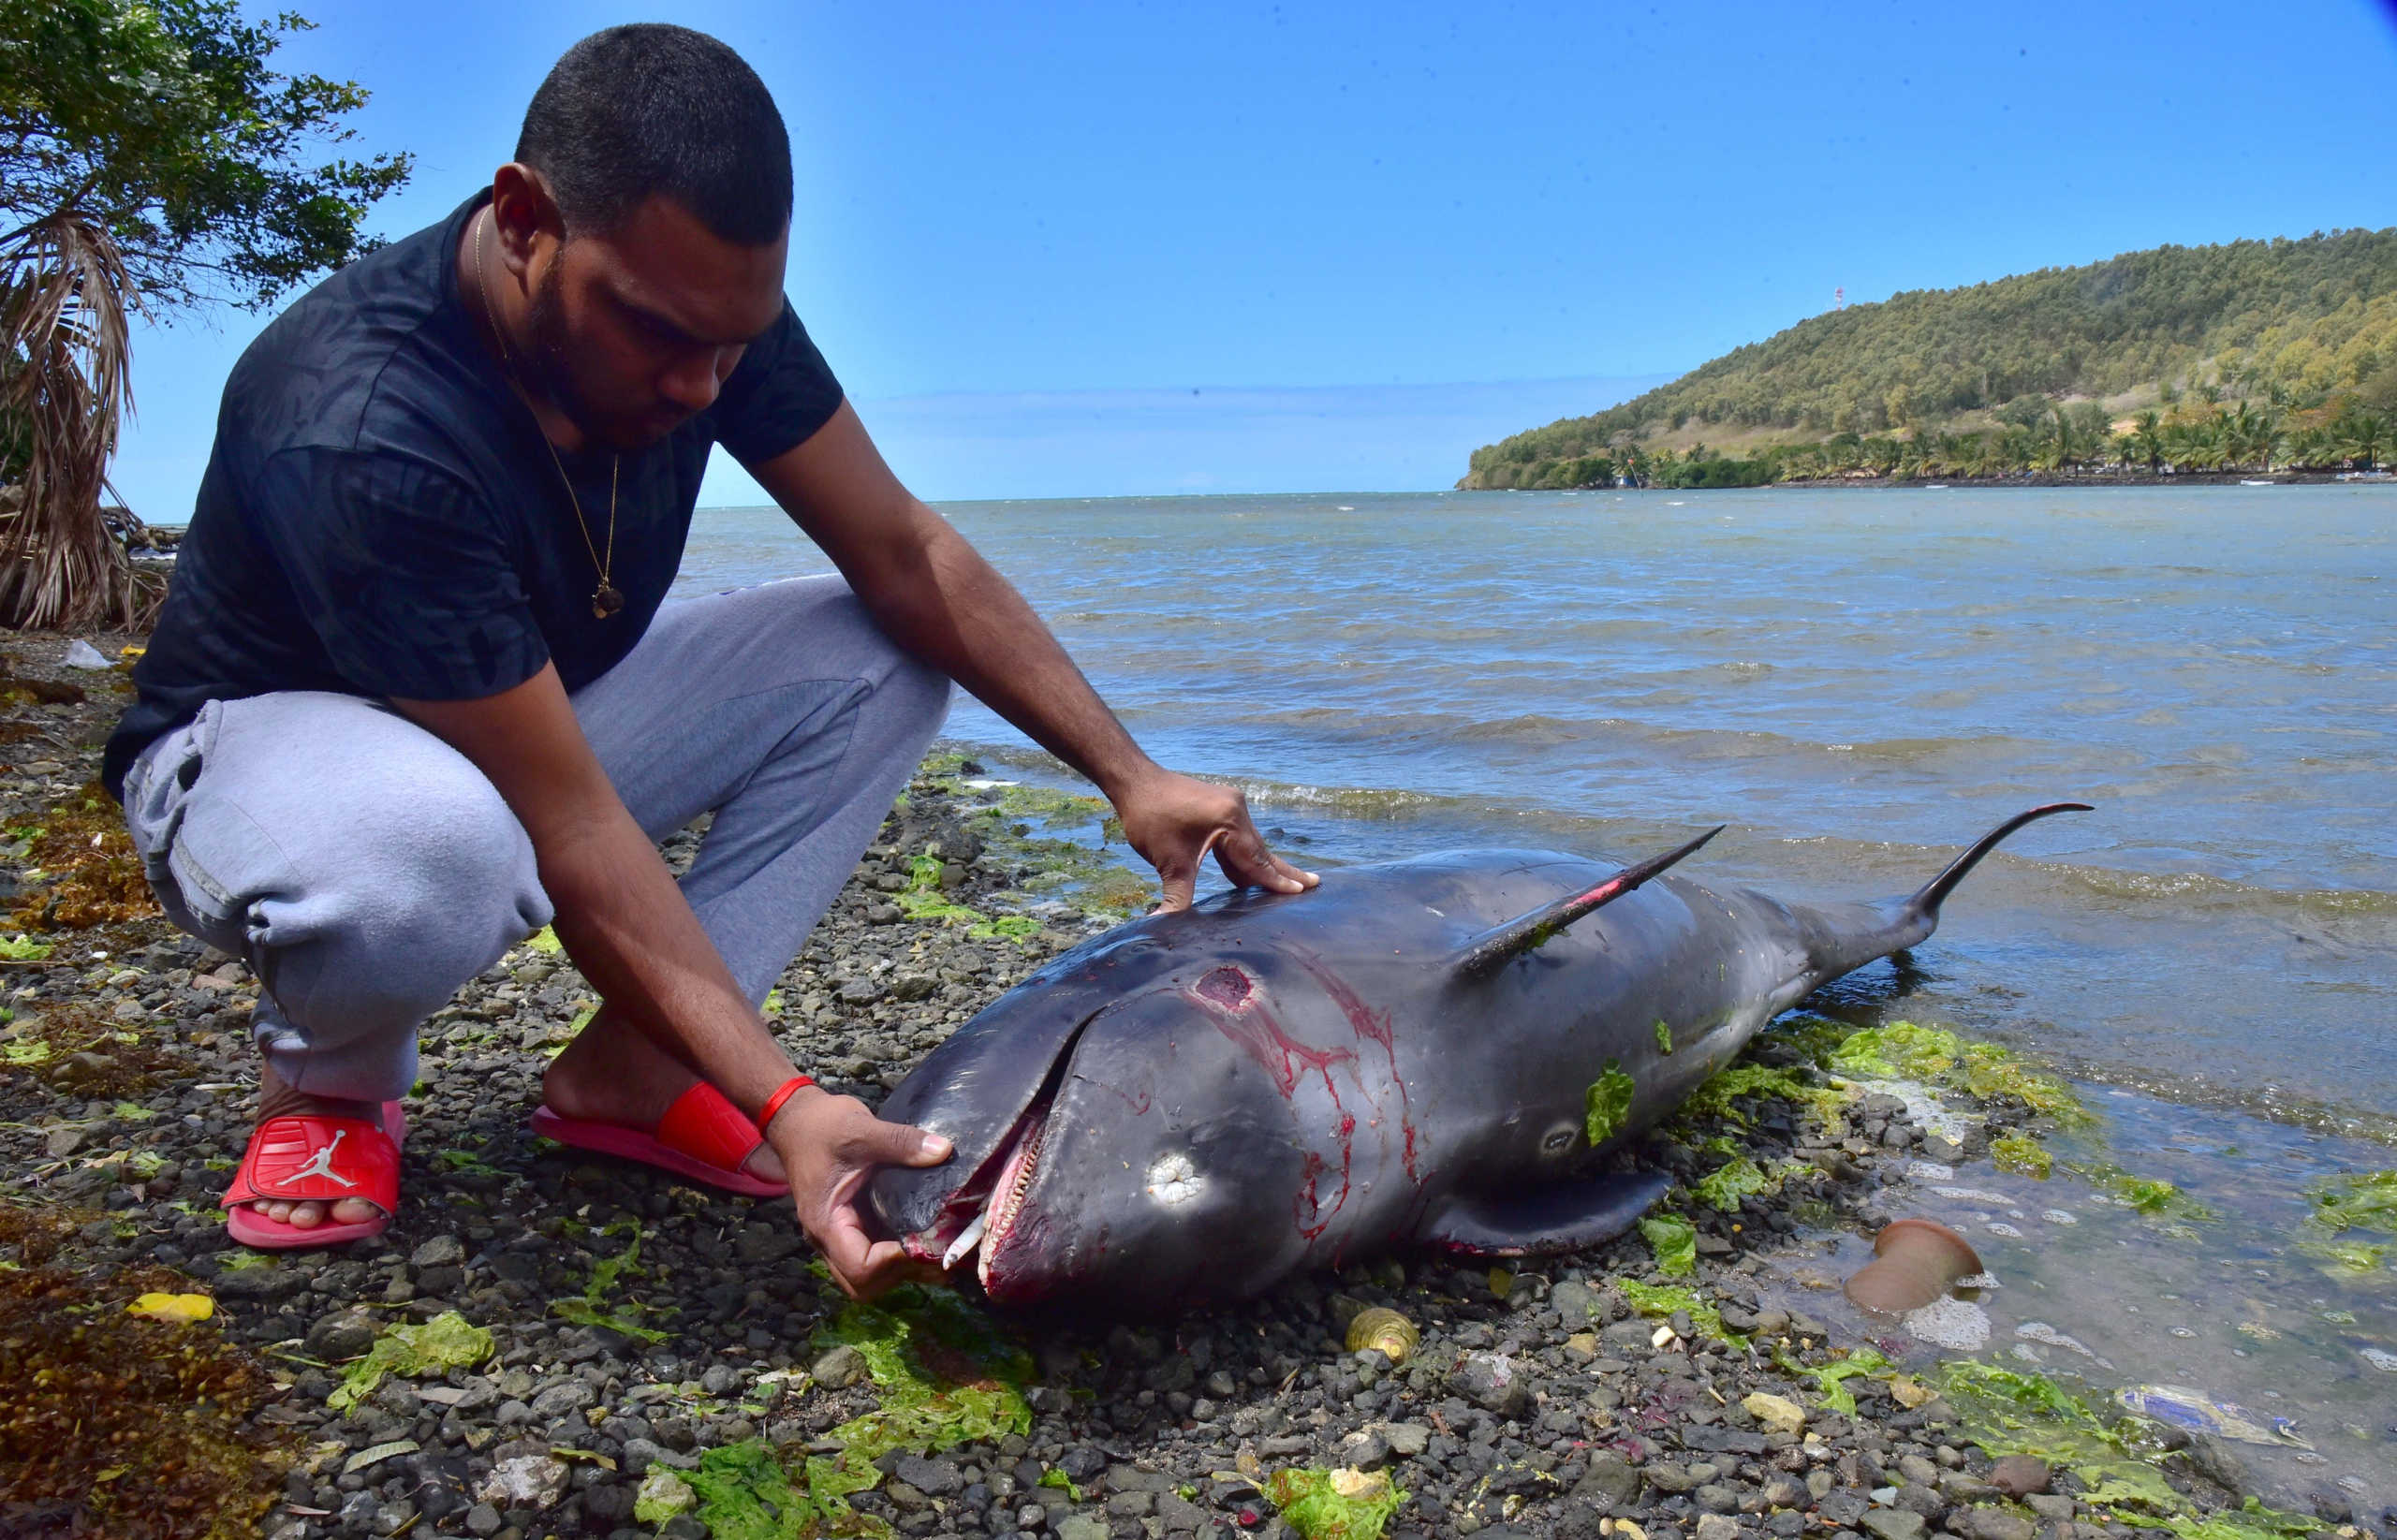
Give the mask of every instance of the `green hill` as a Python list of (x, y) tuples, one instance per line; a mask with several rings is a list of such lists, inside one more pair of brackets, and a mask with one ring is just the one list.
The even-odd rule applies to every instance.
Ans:
[[(2397, 401), (2397, 228), (2197, 247), (2164, 246), (2081, 267), (2046, 270), (1951, 290), (1915, 291), (1812, 317), (1764, 341), (1741, 347), (1657, 389), (1593, 416), (1560, 420), (1476, 450), (1461, 488), (1596, 485), (1634, 465), (1680, 464), (1684, 484), (1743, 484), (1791, 475), (1840, 474), (1843, 462), (1910, 462), (1946, 475), (2036, 465), (2044, 442), (2059, 465), (2174, 462), (2162, 439), (2176, 428), (2188, 465), (2214, 451), (2190, 447), (2230, 432), (2235, 403), (2263, 434), (2262, 462), (2301, 447), (2318, 460), (2371, 463), (2381, 446), (2352, 455), (2353, 430), (2384, 434)], [(2129, 414), (2156, 412), (2146, 447), (2128, 447)], [(1691, 449), (1719, 464), (1712, 482), (1690, 474)], [(2235, 446), (2216, 466), (2248, 462)]]

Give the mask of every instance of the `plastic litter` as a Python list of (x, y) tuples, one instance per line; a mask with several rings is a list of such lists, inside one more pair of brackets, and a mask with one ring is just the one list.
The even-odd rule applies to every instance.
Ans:
[(2215, 1401), (2201, 1391), (2185, 1386), (2153, 1385), (2121, 1389), (2116, 1398), (2128, 1411), (2168, 1425), (2244, 1443), (2279, 1446), (2306, 1447), (2294, 1418), (2262, 1417), (2232, 1402)]
[(109, 669), (116, 666), (88, 642), (79, 638), (69, 642), (62, 659), (64, 666), (75, 668), (92, 670)]
[(1909, 1217), (1890, 1222), (1875, 1239), (1875, 1259), (1847, 1281), (1844, 1292), (1859, 1307), (1890, 1315), (1900, 1315), (1930, 1306), (1946, 1296), (1958, 1280), (1983, 1270), (1980, 1260), (1965, 1239), (1948, 1226), (1925, 1219)]

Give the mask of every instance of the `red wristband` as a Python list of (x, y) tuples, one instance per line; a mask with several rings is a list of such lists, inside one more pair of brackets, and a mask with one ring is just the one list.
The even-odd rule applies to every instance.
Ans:
[(791, 1096), (801, 1090), (816, 1084), (810, 1077), (800, 1075), (790, 1078), (771, 1094), (757, 1116), (757, 1125), (761, 1135), (767, 1131), (777, 1114)]

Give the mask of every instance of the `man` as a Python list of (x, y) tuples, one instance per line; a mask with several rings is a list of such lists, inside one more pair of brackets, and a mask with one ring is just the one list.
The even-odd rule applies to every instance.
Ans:
[[(215, 445), (169, 599), (105, 764), (154, 885), (177, 923), (248, 961), (260, 979), (261, 1118), (226, 1201), (234, 1236), (257, 1247), (319, 1244), (379, 1231), (397, 1196), (398, 1097), (414, 1079), (417, 1024), (530, 931), (549, 921), (606, 1004), (547, 1073), (537, 1128), (739, 1191), (787, 1193), (844, 1288), (871, 1293), (906, 1269), (896, 1243), (869, 1235), (858, 1193), (877, 1164), (937, 1164), (947, 1145), (798, 1078), (756, 1009), (838, 889), (942, 720), (952, 678), (1096, 781), (1179, 907), (1211, 849), (1230, 879), (1295, 892), (1314, 881), (1266, 850), (1236, 793), (1164, 770), (1139, 751), (1015, 591), (890, 473), (781, 292), (792, 198), (787, 136), (765, 86), (728, 47), (684, 28), (639, 24), (603, 31), (569, 50), (537, 92), (513, 161), (449, 219), (360, 260), (301, 299), (248, 349), (227, 386)], [(736, 455), (844, 574), (663, 607), (713, 444)], [(706, 810), (713, 826), (679, 889), (653, 841)]]

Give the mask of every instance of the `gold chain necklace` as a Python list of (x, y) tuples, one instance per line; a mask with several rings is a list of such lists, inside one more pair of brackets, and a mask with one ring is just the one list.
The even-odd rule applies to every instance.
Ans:
[[(536, 429), (568, 494), (575, 518), (599, 579), (592, 598), (592, 612), (600, 621), (610, 618), (625, 609), (625, 597), (611, 582), (613, 537), (615, 533), (621, 454), (611, 456), (609, 516), (604, 553), (593, 539), (577, 493), (558, 454), (537, 418)], [(511, 356), (493, 312), (484, 259), (484, 235), (495, 221), (495, 212), (486, 210), (491, 221), (479, 228), (475, 240), (475, 262), (478, 294), (485, 322), (490, 329), (511, 383), (518, 379)]]

